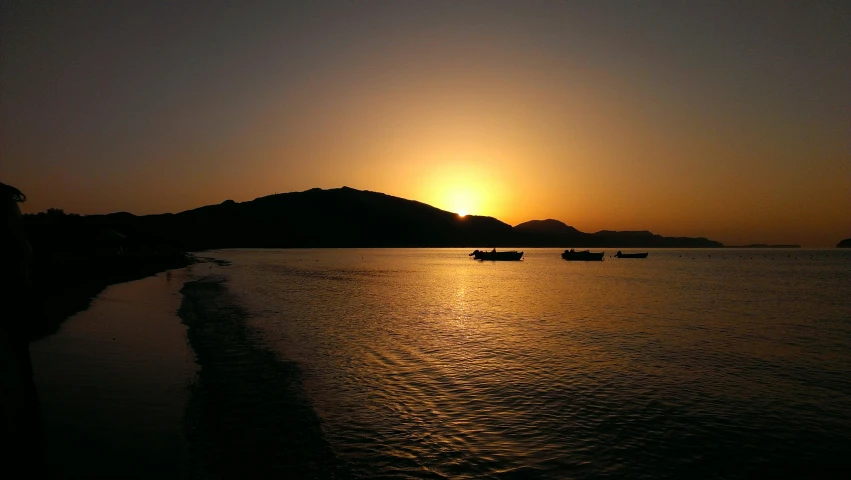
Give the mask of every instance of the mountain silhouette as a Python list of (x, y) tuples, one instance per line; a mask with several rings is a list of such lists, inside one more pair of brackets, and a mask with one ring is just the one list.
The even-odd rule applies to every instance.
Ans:
[(837, 245), (837, 248), (851, 248), (851, 238), (847, 239), (845, 239), (840, 241)]
[(533, 220), (522, 223), (514, 227), (515, 231), (520, 232), (527, 232), (537, 234), (582, 234), (579, 230), (560, 221), (552, 219), (548, 219), (544, 220)]
[(317, 188), (305, 191), (272, 195), (241, 203), (229, 201), (179, 213), (138, 217), (134, 221), (144, 232), (168, 235), (182, 242), (190, 250), (236, 247), (380, 247), (471, 246), (486, 243), (503, 243), (511, 236), (511, 226), (490, 217), (473, 216), (461, 217), (425, 204), (375, 192), (362, 191), (344, 187), (338, 189), (322, 190)]
[(227, 201), (174, 214), (136, 216), (125, 212), (79, 217), (90, 229), (99, 229), (99, 233), (86, 236), (107, 239), (114, 244), (121, 241), (160, 245), (160, 249), (176, 249), (191, 251), (218, 248), (299, 248), (356, 247), (485, 247), (528, 246), (566, 247), (721, 247), (720, 243), (702, 238), (678, 238), (664, 237), (647, 232), (620, 232), (604, 231), (591, 234), (582, 232), (557, 220), (533, 220), (513, 227), (492, 217), (469, 215), (464, 217), (423, 203), (379, 193), (343, 187), (336, 189), (319, 189), (271, 195), (244, 202)]
[(746, 245), (735, 245), (725, 246), (728, 248), (757, 248), (755, 249), (764, 248), (779, 248), (783, 249), (796, 248), (801, 248), (801, 246), (797, 244), (748, 244)]
[(560, 246), (563, 244), (567, 246), (582, 244), (583, 240), (587, 238), (587, 234), (576, 229), (560, 221), (552, 219), (534, 220), (525, 222), (515, 226), (513, 232), (518, 246)]
[(703, 237), (666, 237), (647, 231), (613, 231), (603, 230), (590, 235), (593, 246), (604, 247), (611, 247), (616, 248), (618, 247), (681, 248), (723, 247), (722, 243), (706, 239)]
[(721, 247), (722, 244), (701, 237), (697, 238), (685, 237), (664, 237), (648, 231), (611, 231), (605, 230), (594, 233), (584, 233), (557, 220), (548, 219), (546, 220), (535, 220), (523, 223), (514, 227), (515, 238), (519, 241), (519, 245), (545, 247), (575, 246), (594, 247), (652, 248), (665, 247), (677, 248)]

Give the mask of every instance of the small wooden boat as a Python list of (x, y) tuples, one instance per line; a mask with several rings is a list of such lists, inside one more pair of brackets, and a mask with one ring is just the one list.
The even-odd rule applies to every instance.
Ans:
[(647, 258), (648, 254), (648, 252), (640, 253), (631, 253), (625, 254), (620, 251), (618, 251), (614, 256), (618, 258)]
[(506, 251), (498, 252), (495, 250), (489, 252), (485, 251), (476, 250), (468, 255), (473, 257), (477, 260), (509, 261), (514, 260), (520, 260), (522, 257), (524, 252), (512, 251)]
[(591, 252), (588, 250), (580, 251), (576, 251), (572, 250), (565, 250), (561, 257), (565, 260), (574, 261), (602, 261), (604, 256), (605, 252)]

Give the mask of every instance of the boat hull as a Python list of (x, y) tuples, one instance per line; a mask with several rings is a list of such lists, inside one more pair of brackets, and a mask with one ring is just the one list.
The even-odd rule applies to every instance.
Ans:
[(563, 259), (569, 261), (602, 261), (604, 256), (605, 252), (577, 251), (572, 252), (568, 250), (561, 254)]
[(514, 261), (521, 260), (524, 252), (509, 251), (505, 252), (496, 252), (476, 251), (471, 254), (476, 260), (506, 261)]
[(617, 258), (647, 258), (648, 254), (647, 252), (643, 253), (637, 253), (625, 254), (618, 252), (619, 253), (614, 256)]

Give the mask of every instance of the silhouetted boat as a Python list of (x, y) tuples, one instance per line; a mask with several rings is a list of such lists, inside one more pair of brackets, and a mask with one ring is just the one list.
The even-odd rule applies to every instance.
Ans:
[(640, 253), (631, 253), (625, 254), (620, 251), (618, 251), (614, 256), (618, 258), (647, 258), (648, 254), (648, 252)]
[(512, 251), (505, 251), (501, 252), (491, 251), (492, 252), (476, 250), (467, 256), (472, 256), (478, 260), (490, 260), (499, 261), (520, 260), (522, 257), (524, 252)]
[(581, 251), (565, 250), (561, 257), (565, 260), (574, 261), (602, 261), (604, 256), (604, 252), (591, 252), (588, 250)]

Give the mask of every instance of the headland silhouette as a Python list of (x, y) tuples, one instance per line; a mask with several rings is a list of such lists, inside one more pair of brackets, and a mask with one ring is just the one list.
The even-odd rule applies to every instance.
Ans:
[(726, 246), (726, 248), (780, 248), (784, 249), (793, 248), (801, 248), (801, 245), (795, 244), (749, 244), (745, 245), (736, 245)]
[[(57, 239), (75, 238), (81, 248), (127, 249), (132, 248), (163, 252), (193, 251), (220, 248), (433, 247), (477, 247), (481, 245), (531, 247), (607, 247), (678, 248), (723, 247), (721, 243), (704, 238), (665, 237), (646, 231), (605, 231), (585, 233), (556, 220), (531, 221), (513, 227), (493, 217), (470, 215), (463, 217), (419, 202), (374, 192), (343, 187), (336, 189), (319, 189), (271, 195), (240, 203), (231, 200), (178, 213), (137, 216), (126, 212), (64, 219), (62, 223), (50, 221), (50, 215), (27, 217), (33, 237), (55, 249)], [(55, 229), (67, 230), (68, 234), (59, 236)]]

